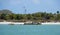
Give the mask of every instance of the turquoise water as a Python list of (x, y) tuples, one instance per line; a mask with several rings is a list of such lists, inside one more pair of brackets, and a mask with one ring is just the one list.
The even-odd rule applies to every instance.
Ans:
[(60, 25), (0, 25), (0, 35), (60, 35)]

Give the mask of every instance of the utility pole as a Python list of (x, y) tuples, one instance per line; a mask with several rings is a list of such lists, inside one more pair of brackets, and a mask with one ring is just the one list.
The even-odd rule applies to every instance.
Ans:
[(22, 8), (24, 8), (24, 12), (25, 18), (24, 16), (25, 20), (23, 21), (27, 21), (26, 13), (27, 11), (25, 6)]
[(23, 7), (24, 9), (24, 13), (25, 15), (27, 11), (25, 6)]

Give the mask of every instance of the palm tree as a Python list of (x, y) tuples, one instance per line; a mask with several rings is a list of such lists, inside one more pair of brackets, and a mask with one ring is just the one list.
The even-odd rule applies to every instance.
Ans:
[(57, 14), (59, 14), (59, 11), (57, 11)]
[(57, 21), (59, 17), (59, 11), (57, 11), (56, 17)]

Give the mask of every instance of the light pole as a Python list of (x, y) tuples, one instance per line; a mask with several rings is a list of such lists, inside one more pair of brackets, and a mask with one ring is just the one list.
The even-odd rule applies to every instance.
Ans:
[(24, 16), (25, 20), (24, 21), (28, 20), (27, 19), (26, 13), (27, 11), (25, 6), (22, 8), (24, 8), (24, 12), (25, 18)]

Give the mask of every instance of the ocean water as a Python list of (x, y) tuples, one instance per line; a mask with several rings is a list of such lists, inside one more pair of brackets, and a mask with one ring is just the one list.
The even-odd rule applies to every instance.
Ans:
[(0, 35), (60, 35), (60, 25), (0, 25)]

